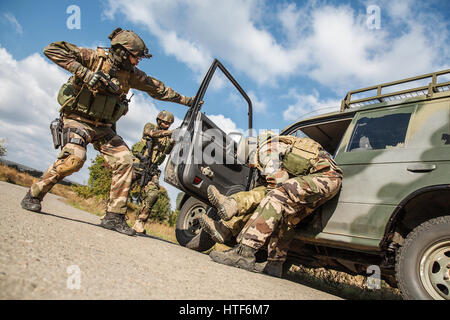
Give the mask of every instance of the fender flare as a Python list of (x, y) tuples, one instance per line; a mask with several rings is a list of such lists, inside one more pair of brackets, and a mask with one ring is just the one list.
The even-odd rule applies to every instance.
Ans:
[(384, 234), (379, 246), (383, 248), (387, 245), (387, 241), (388, 237), (395, 229), (395, 225), (398, 220), (400, 213), (404, 207), (408, 204), (408, 202), (412, 200), (418, 196), (430, 192), (434, 192), (443, 190), (450, 191), (450, 184), (444, 184), (440, 185), (437, 185), (424, 187), (413, 192), (404, 198), (397, 206), (393, 212), (386, 226)]

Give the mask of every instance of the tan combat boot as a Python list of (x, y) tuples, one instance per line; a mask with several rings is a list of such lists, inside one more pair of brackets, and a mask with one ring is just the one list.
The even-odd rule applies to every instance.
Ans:
[(238, 244), (233, 248), (229, 250), (221, 252), (214, 250), (209, 253), (210, 257), (213, 261), (230, 266), (241, 268), (249, 271), (253, 271), (255, 267), (255, 260), (256, 262), (255, 253), (258, 250), (242, 244)]
[(104, 227), (104, 228), (116, 231), (120, 233), (125, 234), (130, 236), (134, 236), (136, 235), (136, 231), (128, 226), (127, 222), (126, 221), (125, 214), (119, 214), (110, 212), (106, 212), (106, 213), (102, 220), (101, 218), (101, 222), (100, 226)]
[(215, 186), (209, 185), (207, 191), (209, 200), (213, 206), (215, 206), (220, 217), (222, 219), (226, 221), (230, 220), (238, 211), (237, 202), (231, 197), (225, 196), (221, 194)]
[(220, 221), (216, 221), (209, 217), (205, 213), (199, 218), (199, 222), (203, 230), (209, 234), (213, 240), (217, 243), (223, 243), (232, 239), (232, 234), (231, 230), (227, 227)]
[(146, 231), (144, 227), (144, 222), (139, 219), (137, 219), (134, 224), (133, 227), (134, 230), (138, 233), (140, 233), (145, 234), (146, 232)]
[(281, 261), (264, 261), (266, 262), (259, 263), (255, 263), (255, 265), (253, 271), (257, 273), (262, 273), (275, 277), (281, 278), (283, 273), (283, 262)]

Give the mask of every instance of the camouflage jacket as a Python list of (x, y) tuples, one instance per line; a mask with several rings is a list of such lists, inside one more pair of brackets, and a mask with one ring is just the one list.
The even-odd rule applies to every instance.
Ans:
[[(261, 173), (265, 178), (269, 186), (273, 187), (281, 185), (285, 181), (294, 176), (286, 171), (281, 160), (281, 159), (290, 149), (290, 145), (281, 141), (275, 140), (275, 142), (269, 142), (257, 150), (258, 154), (258, 159), (253, 161), (258, 161)], [(311, 160), (311, 167), (308, 174), (324, 174), (328, 176), (332, 176), (342, 178), (343, 174), (342, 170), (325, 150), (319, 152), (317, 157)]]
[(151, 154), (152, 164), (160, 165), (164, 162), (166, 155), (170, 153), (173, 147), (174, 143), (170, 136), (172, 131), (168, 130), (163, 130), (159, 128), (156, 124), (151, 123), (147, 123), (144, 128), (143, 133), (142, 139), (138, 142), (132, 147), (132, 151), (134, 155), (140, 154), (146, 157), (149, 153), (149, 150), (146, 149), (146, 142), (148, 138), (152, 139), (151, 146), (152, 144)]
[[(155, 99), (174, 102), (185, 105), (190, 105), (191, 98), (182, 95), (171, 88), (166, 86), (163, 82), (146, 74), (146, 73), (135, 67), (130, 70), (125, 70), (117, 68), (116, 73), (117, 81), (120, 88), (118, 94), (126, 94), (132, 88), (145, 92)], [(52, 43), (45, 48), (43, 52), (48, 58), (61, 67), (74, 74), (74, 79), (78, 78), (78, 84), (82, 81), (77, 73), (81, 65), (92, 71), (94, 71), (99, 61), (99, 51), (87, 48), (77, 47), (76, 45), (63, 41)], [(110, 69), (114, 66), (111, 55), (107, 55), (107, 58), (103, 64), (102, 70), (105, 74), (109, 74)]]

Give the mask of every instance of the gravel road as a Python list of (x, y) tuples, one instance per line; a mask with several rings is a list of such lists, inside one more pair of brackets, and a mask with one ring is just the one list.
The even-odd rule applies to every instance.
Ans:
[(96, 216), (69, 206), (62, 202), (58, 196), (49, 193), (43, 201), (43, 214), (29, 212), (20, 208), (20, 202), (26, 192), (25, 188), (0, 181), (0, 299), (155, 299), (172, 300), (185, 299), (194, 300), (265, 299), (274, 300), (303, 299), (326, 300), (339, 298), (300, 284), (214, 263), (207, 255), (199, 253), (161, 239), (152, 237), (131, 237), (99, 227), (100, 219)]

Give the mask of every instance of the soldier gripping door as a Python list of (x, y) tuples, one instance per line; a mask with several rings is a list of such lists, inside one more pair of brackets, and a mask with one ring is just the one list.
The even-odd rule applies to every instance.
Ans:
[[(40, 212), (42, 199), (53, 186), (64, 178), (80, 170), (86, 159), (86, 145), (92, 143), (95, 149), (103, 154), (107, 163), (112, 169), (112, 182), (105, 216), (100, 224), (105, 228), (129, 235), (135, 235), (135, 231), (128, 226), (125, 220), (128, 196), (132, 180), (133, 170), (133, 156), (127, 145), (115, 130), (116, 123), (128, 110), (127, 92), (132, 88), (146, 92), (155, 99), (174, 102), (187, 106), (191, 105), (193, 98), (184, 96), (137, 68), (140, 59), (152, 57), (142, 39), (132, 31), (117, 28), (109, 36), (111, 43), (110, 50), (82, 48), (64, 41), (52, 43), (44, 49), (44, 54), (51, 60), (73, 74), (60, 90), (58, 96), (58, 101), (61, 105), (61, 120), (62, 138), (60, 142), (62, 149), (57, 159), (48, 169), (37, 182), (33, 184), (21, 203), (23, 208), (31, 211)], [(53, 138), (58, 143), (59, 135)]]

